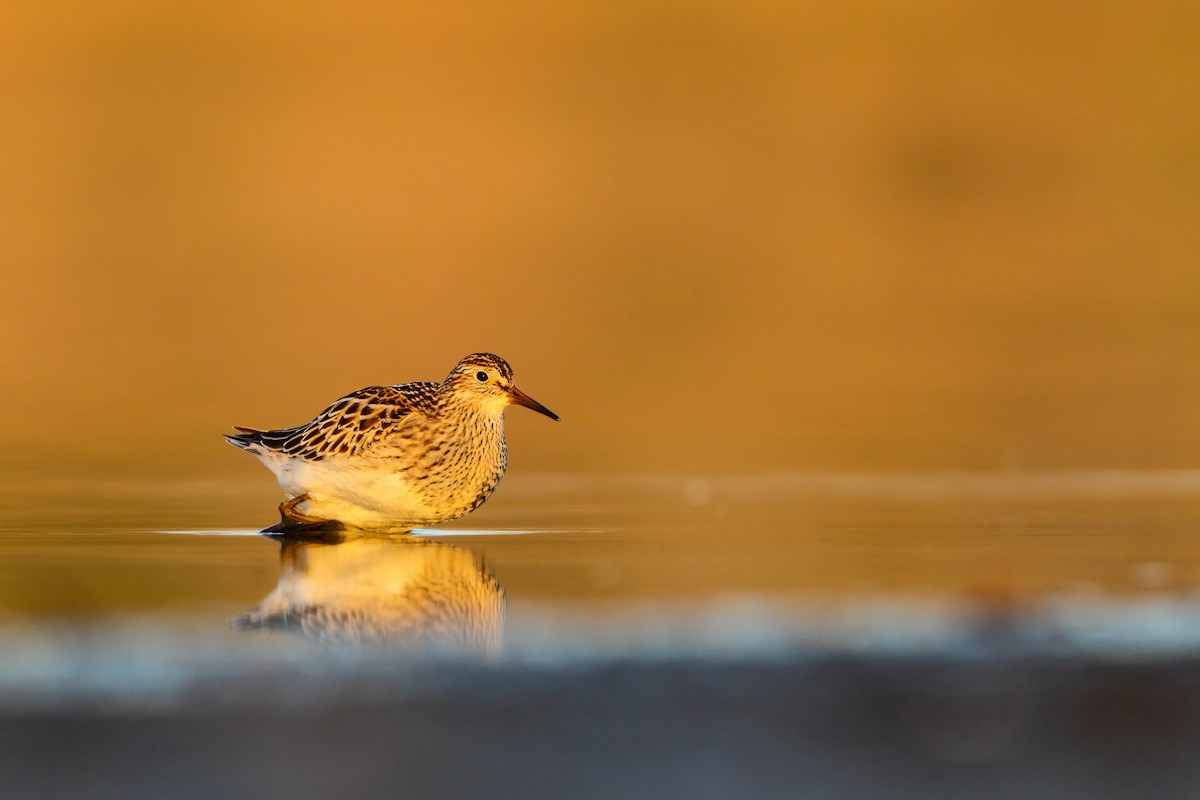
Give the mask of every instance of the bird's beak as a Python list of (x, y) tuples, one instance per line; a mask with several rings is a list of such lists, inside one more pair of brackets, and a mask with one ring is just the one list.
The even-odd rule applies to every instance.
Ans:
[(560, 419), (557, 415), (544, 406), (515, 387), (509, 387), (507, 390), (511, 403), (523, 406), (545, 415), (556, 421)]

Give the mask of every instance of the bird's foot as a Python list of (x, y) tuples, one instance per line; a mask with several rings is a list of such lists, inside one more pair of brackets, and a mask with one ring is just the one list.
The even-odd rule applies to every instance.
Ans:
[(310, 524), (327, 522), (328, 520), (305, 514), (297, 509), (298, 505), (311, 499), (307, 492), (287, 500), (280, 504), (279, 509), (281, 516), (281, 522), (288, 522), (300, 524)]
[(281, 517), (279, 522), (264, 529), (263, 533), (287, 535), (298, 535), (335, 532), (344, 529), (340, 522), (312, 516), (299, 511), (296, 507), (310, 498), (307, 492), (280, 503), (279, 509)]

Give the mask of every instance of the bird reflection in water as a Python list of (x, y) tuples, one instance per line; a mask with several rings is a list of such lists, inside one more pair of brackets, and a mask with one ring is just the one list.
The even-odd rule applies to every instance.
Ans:
[(503, 589), (477, 553), (460, 547), (409, 537), (330, 535), (319, 541), (281, 538), (282, 574), (276, 588), (257, 606), (229, 621), (237, 630), (285, 630), (329, 646), (363, 645), (383, 647), (414, 653), (495, 655), (501, 647), (506, 601)]

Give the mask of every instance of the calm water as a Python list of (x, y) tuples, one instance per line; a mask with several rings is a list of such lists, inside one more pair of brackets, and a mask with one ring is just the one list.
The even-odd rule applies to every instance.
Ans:
[(1019, 630), (1025, 646), (1052, 640), (1082, 647), (1185, 648), (1200, 646), (1200, 536), (1200, 472), (768, 476), (759, 478), (512, 476), (482, 511), (443, 528), (399, 537), (349, 536), (338, 542), (279, 543), (256, 532), (274, 520), (274, 494), (268, 486), (218, 483), (29, 482), (8, 497), (0, 541), (0, 631), (7, 640), (7, 680), (66, 676), (81, 658), (106, 663), (118, 674), (127, 663), (237, 663), (260, 658), (301, 658), (340, 651), (517, 661), (687, 653), (701, 657), (802, 650), (813, 645), (915, 651), (959, 646), (980, 631)]
[(410, 536), (281, 543), (256, 533), (274, 520), (274, 493), (266, 482), (10, 482), (0, 534), (0, 796), (37, 797), (419, 797), (795, 797), (799, 786), (820, 797), (1195, 797), (1200, 778), (1194, 755), (1200, 739), (1200, 472), (1091, 473), (1040, 474), (804, 475), (728, 478), (512, 475), (482, 510), (455, 524)]

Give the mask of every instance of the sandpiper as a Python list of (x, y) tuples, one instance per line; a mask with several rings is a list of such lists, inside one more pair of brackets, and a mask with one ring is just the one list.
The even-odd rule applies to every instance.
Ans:
[(508, 404), (520, 404), (558, 421), (558, 416), (514, 386), (512, 369), (501, 357), (488, 353), (474, 353), (460, 360), (442, 383), (424, 382), (362, 388), (338, 400), (309, 422), (292, 428), (267, 431), (235, 426), (238, 433), (225, 436), (229, 442), (256, 455), (276, 477), (288, 497), (280, 506), (281, 522), (265, 530), (283, 533), (335, 523), (361, 528), (404, 530), (456, 519), (479, 507), (496, 488), (507, 466), (507, 451), (503, 428), (503, 411)]

